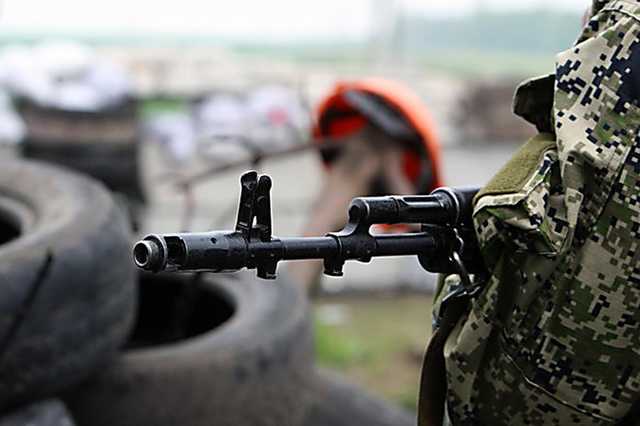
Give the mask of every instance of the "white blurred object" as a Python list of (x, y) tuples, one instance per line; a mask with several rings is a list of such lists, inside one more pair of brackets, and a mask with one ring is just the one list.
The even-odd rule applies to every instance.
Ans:
[(97, 111), (119, 106), (133, 91), (131, 82), (125, 71), (116, 65), (102, 60), (89, 48), (81, 44), (70, 42), (48, 42), (33, 47), (11, 46), (0, 50), (0, 85), (13, 96), (26, 98), (42, 106), (79, 111)]
[(197, 108), (195, 112), (199, 135), (203, 138), (242, 138), (246, 137), (245, 131), (248, 126), (250, 117), (248, 117), (245, 104), (241, 98), (235, 95), (227, 94), (218, 94), (205, 99)]
[(154, 117), (145, 121), (144, 128), (145, 137), (163, 146), (173, 162), (179, 164), (183, 164), (191, 159), (195, 151), (195, 138), (193, 122), (188, 114), (184, 113), (165, 113)]
[(51, 99), (40, 100), (41, 105), (43, 103), (48, 106), (54, 106), (58, 108), (70, 111), (91, 111), (98, 110), (102, 102), (101, 94), (97, 92), (91, 87), (81, 82), (67, 82), (53, 88), (53, 93), (55, 98), (55, 102)]
[(5, 93), (0, 92), (0, 145), (15, 145), (21, 142), (25, 138), (26, 131), (24, 123), (13, 108), (9, 96)]
[(64, 78), (69, 79), (76, 75), (79, 75), (83, 73), (96, 62), (96, 57), (92, 50), (86, 46), (81, 44), (69, 41), (50, 41), (34, 46), (31, 50), (31, 54), (35, 66), (47, 74), (56, 78)]
[(35, 63), (31, 48), (19, 46), (10, 46), (0, 50), (0, 85), (11, 95), (15, 95), (24, 96), (32, 99), (45, 98), (51, 95), (49, 93), (51, 86), (46, 75)]
[(99, 60), (94, 63), (86, 70), (85, 81), (89, 85), (104, 96), (107, 102), (116, 103), (126, 97), (131, 95), (134, 91), (133, 83), (124, 68), (117, 64), (103, 60)]
[(281, 85), (267, 85), (258, 88), (249, 93), (247, 100), (247, 112), (251, 119), (252, 125), (251, 139), (265, 148), (273, 148), (286, 146), (300, 142), (302, 136), (306, 137), (309, 133), (310, 123), (310, 116), (298, 92), (289, 87)]
[(226, 159), (231, 158), (235, 159), (248, 157), (249, 153), (245, 144), (248, 137), (247, 132), (250, 126), (249, 118), (247, 114), (245, 103), (239, 96), (231, 94), (217, 94), (207, 98), (197, 105), (194, 112), (195, 116), (196, 131), (199, 151), (209, 159)]
[(279, 85), (265, 85), (251, 90), (244, 96), (229, 93), (211, 95), (197, 105), (194, 111), (197, 139), (200, 152), (209, 159), (221, 160), (250, 158), (255, 152), (267, 152), (280, 148), (285, 148), (307, 139), (311, 125), (310, 116), (299, 93), (287, 86)]

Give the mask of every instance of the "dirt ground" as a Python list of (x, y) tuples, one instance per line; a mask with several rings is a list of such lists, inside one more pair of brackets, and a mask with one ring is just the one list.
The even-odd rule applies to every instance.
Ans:
[(428, 294), (396, 297), (352, 298), (321, 300), (316, 303), (314, 309), (316, 351), (318, 364), (337, 370), (369, 391), (410, 410), (415, 410), (424, 348), (431, 333), (431, 305), (432, 299)]

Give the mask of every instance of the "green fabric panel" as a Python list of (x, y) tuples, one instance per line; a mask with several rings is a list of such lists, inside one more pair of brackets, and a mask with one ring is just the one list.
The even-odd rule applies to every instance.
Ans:
[(556, 145), (555, 135), (547, 133), (540, 133), (525, 143), (515, 154), (511, 159), (490, 181), (476, 196), (474, 202), (483, 196), (488, 195), (495, 195), (519, 192), (531, 176), (537, 169), (540, 161), (545, 152)]

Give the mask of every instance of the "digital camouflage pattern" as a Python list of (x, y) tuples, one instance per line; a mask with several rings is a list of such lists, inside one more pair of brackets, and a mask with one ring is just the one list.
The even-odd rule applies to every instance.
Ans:
[[(593, 15), (574, 47), (557, 55), (553, 105), (548, 115), (553, 132), (528, 143), (518, 155), (535, 160), (523, 179), (508, 179), (515, 167), (506, 167), (475, 201), (474, 220), (481, 250), (491, 273), (467, 315), (459, 320), (446, 342), (444, 351), (447, 368), (447, 414), (453, 425), (614, 425), (623, 418), (640, 396), (640, 89), (640, 1), (595, 1)], [(445, 285), (440, 297), (448, 292)]]

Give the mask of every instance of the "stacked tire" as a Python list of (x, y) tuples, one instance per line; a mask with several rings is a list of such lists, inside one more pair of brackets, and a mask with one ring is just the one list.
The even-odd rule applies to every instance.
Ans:
[(253, 280), (207, 275), (161, 275), (141, 276), (140, 315), (128, 349), (107, 369), (66, 398), (67, 402), (79, 425), (188, 425), (301, 425), (311, 398), (311, 383), (313, 379), (313, 350), (308, 312), (303, 295), (295, 287), (282, 283), (259, 283)]
[(116, 194), (118, 202), (125, 207), (132, 218), (132, 222), (137, 226), (139, 212), (145, 202), (140, 166), (140, 135), (138, 119), (138, 102), (133, 98), (124, 100), (118, 105), (98, 111), (74, 111), (42, 106), (27, 99), (17, 100), (18, 109), (26, 127), (27, 135), (22, 144), (22, 153), (26, 158), (49, 162), (86, 174), (103, 183)]
[(0, 418), (0, 426), (74, 426), (75, 424), (64, 405), (58, 400), (46, 400), (31, 404), (25, 407), (22, 407), (5, 415)]
[(252, 275), (168, 274), (136, 274), (130, 258), (131, 237), (126, 219), (103, 186), (80, 176), (39, 163), (16, 161), (0, 165), (0, 374), (0, 426), (29, 424), (34, 426), (167, 425), (263, 425), (308, 426), (360, 424), (383, 426), (414, 424), (412, 418), (314, 366), (312, 336), (308, 305), (300, 287), (284, 279), (274, 282), (256, 281)]
[(318, 371), (314, 364), (311, 326), (306, 298), (297, 286), (283, 279), (273, 282), (258, 282), (250, 275), (216, 275), (142, 274), (140, 282), (140, 300), (138, 321), (127, 348), (114, 363), (65, 397), (65, 401), (79, 426), (135, 425), (150, 424), (161, 426), (177, 425), (266, 426), (344, 426), (358, 424), (373, 426), (407, 426), (415, 423), (412, 417), (326, 371)]
[(135, 271), (131, 268), (128, 254), (130, 233), (126, 218), (103, 186), (80, 176), (39, 163), (13, 161), (0, 164), (0, 313), (0, 412), (19, 413), (20, 407), (55, 396), (79, 384), (97, 370), (112, 361), (127, 338), (134, 320), (136, 303)]

